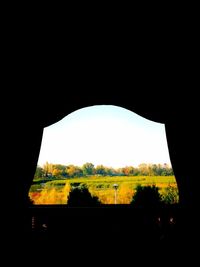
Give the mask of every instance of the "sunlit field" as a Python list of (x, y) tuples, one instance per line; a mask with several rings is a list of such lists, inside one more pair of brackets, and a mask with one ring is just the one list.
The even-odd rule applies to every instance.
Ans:
[[(130, 204), (131, 201), (135, 193), (136, 188), (138, 185), (145, 186), (150, 186), (154, 185), (158, 187), (161, 195), (164, 201), (168, 199), (168, 204), (174, 204), (179, 202), (178, 191), (176, 181), (174, 176), (114, 176), (116, 177), (108, 176), (99, 176), (98, 175), (86, 177), (47, 181), (39, 180), (35, 180), (29, 191), (29, 196), (35, 205), (48, 204), (68, 204), (68, 197), (72, 188), (76, 187), (80, 187), (82, 185), (86, 185), (89, 191), (92, 196), (96, 196), (99, 200), (101, 204)], [(117, 190), (113, 187), (117, 183)]]

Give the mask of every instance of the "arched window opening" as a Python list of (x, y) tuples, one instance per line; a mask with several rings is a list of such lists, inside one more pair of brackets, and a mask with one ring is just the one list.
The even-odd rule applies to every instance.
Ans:
[(42, 143), (36, 171), (33, 182), (29, 192), (29, 196), (34, 205), (50, 205), (87, 206), (97, 206), (113, 204), (118, 205), (122, 204), (131, 205), (140, 205), (175, 204), (179, 201), (177, 184), (175, 179), (170, 160), (164, 124), (150, 121), (124, 108), (110, 105), (98, 105), (96, 106), (86, 107), (73, 112), (58, 122), (44, 129)]

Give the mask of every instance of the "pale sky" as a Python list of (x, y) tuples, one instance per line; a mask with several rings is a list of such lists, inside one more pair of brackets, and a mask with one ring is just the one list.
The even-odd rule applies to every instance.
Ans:
[(58, 122), (48, 127), (44, 128), (42, 143), (38, 161), (38, 165), (42, 166), (46, 162), (57, 164), (82, 166), (85, 162), (91, 162), (96, 166), (101, 164), (108, 167), (117, 168), (127, 166), (133, 166), (137, 167), (140, 163), (150, 163), (161, 164), (168, 163), (171, 167), (165, 130), (165, 125), (148, 120), (126, 109), (120, 107), (108, 105), (99, 105), (80, 109), (70, 114)]

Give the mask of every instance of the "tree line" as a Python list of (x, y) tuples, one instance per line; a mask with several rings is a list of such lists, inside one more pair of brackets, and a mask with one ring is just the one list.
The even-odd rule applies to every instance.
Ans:
[(151, 164), (141, 163), (138, 167), (128, 166), (116, 169), (111, 167), (107, 167), (102, 165), (97, 165), (96, 167), (91, 163), (85, 163), (82, 167), (71, 165), (54, 164), (46, 162), (43, 166), (37, 166), (34, 179), (44, 178), (65, 179), (67, 178), (82, 177), (95, 175), (100, 176), (169, 176), (174, 175), (173, 170), (168, 164)]

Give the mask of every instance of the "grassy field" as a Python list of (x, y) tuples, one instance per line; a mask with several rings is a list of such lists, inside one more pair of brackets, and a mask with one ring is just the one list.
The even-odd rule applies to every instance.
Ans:
[(112, 176), (89, 176), (91, 177), (76, 178), (72, 178), (64, 180), (57, 180), (49, 181), (44, 183), (39, 181), (31, 186), (29, 194), (30, 198), (33, 200), (34, 204), (67, 204), (68, 197), (72, 187), (76, 187), (82, 185), (80, 184), (85, 184), (88, 188), (92, 196), (97, 196), (102, 204), (114, 204), (115, 198), (115, 191), (113, 187), (114, 183), (118, 185), (117, 194), (117, 204), (129, 204), (131, 201), (135, 192), (137, 185), (147, 186), (150, 185), (156, 185), (159, 189), (160, 194), (164, 196), (168, 193), (167, 188), (175, 188), (177, 191), (177, 186), (176, 181), (174, 176)]

